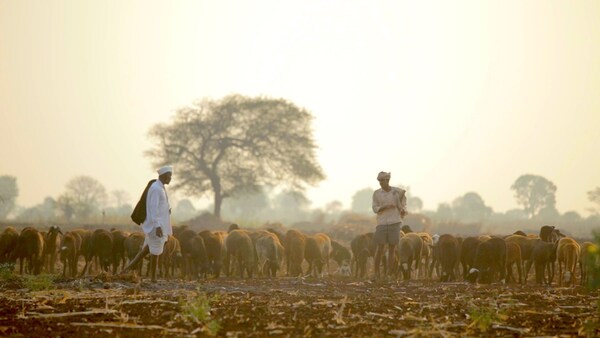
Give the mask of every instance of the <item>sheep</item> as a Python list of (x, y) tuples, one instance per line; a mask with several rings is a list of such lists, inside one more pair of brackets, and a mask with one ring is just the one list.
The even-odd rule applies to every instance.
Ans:
[(224, 231), (214, 231), (215, 236), (217, 237), (220, 244), (220, 248), (221, 252), (220, 251), (221, 263), (221, 268), (217, 270), (218, 275), (217, 273), (216, 277), (218, 278), (220, 275), (220, 271), (228, 271), (229, 267), (229, 262), (225, 260), (227, 253), (225, 242), (228, 235), (228, 233)]
[(97, 259), (100, 264), (100, 269), (107, 273), (112, 262), (113, 254), (112, 256), (113, 246), (113, 238), (111, 232), (105, 229), (97, 229), (92, 233), (91, 240), (91, 251), (90, 260), (86, 259), (86, 263), (82, 272), (82, 276), (86, 274), (89, 263), (93, 258), (97, 258)]
[(478, 245), (473, 266), (465, 279), (471, 282), (491, 283), (495, 281), (497, 276), (499, 276), (499, 280), (503, 282), (505, 281), (506, 269), (506, 252), (507, 252), (505, 240), (501, 238), (492, 238), (482, 242)]
[(426, 277), (431, 258), (432, 258), (433, 242), (431, 235), (425, 232), (416, 233), (422, 238), (423, 244), (421, 254), (421, 262), (420, 262), (418, 275), (421, 277)]
[(0, 235), (0, 263), (4, 263), (9, 261), (12, 253), (16, 245), (19, 235), (19, 234), (15, 228), (11, 226), (7, 226)]
[[(85, 266), (88, 266), (93, 257), (93, 247), (92, 238), (93, 232), (89, 230), (81, 229), (77, 229), (70, 231), (78, 234), (81, 240), (80, 248), (78, 252), (78, 257), (83, 255), (85, 262)], [(82, 276), (86, 273), (85, 269), (81, 272), (80, 276)]]
[[(567, 237), (559, 239), (558, 244), (557, 255), (559, 270), (559, 286), (563, 286), (563, 282), (565, 282), (569, 285), (574, 286), (576, 277), (575, 272), (576, 266), (579, 260), (580, 252), (580, 246), (574, 239)], [(563, 263), (564, 265), (564, 272), (563, 269)]]
[(181, 250), (180, 243), (178, 239), (172, 235), (169, 235), (167, 241), (164, 246), (163, 252), (159, 256), (158, 264), (159, 268), (159, 276), (163, 277), (168, 278), (172, 275), (174, 276), (174, 272), (177, 260), (181, 257)]
[(78, 252), (80, 248), (81, 244), (81, 238), (78, 233), (72, 232), (67, 232), (62, 237), (60, 247), (60, 258), (63, 264), (63, 277), (76, 277), (77, 273), (77, 264)]
[(214, 277), (217, 278), (220, 276), (220, 272), (222, 268), (224, 256), (222, 254), (224, 253), (222, 248), (224, 247), (224, 237), (220, 235), (214, 233), (209, 230), (205, 230), (198, 233), (203, 238), (206, 249), (207, 258), (208, 260), (209, 268)]
[(327, 265), (327, 273), (329, 273), (329, 259), (331, 252), (331, 240), (325, 233), (318, 233), (314, 235), (306, 237), (306, 248), (304, 257), (310, 266), (307, 273), (315, 277), (323, 277), (323, 266)]
[(421, 237), (417, 234), (411, 232), (406, 234), (400, 239), (399, 244), (397, 248), (397, 252), (399, 261), (399, 269), (402, 274), (404, 280), (409, 280), (411, 275), (411, 271), (413, 262), (415, 263), (415, 270), (418, 271), (420, 263), (421, 258), (421, 254), (423, 246), (423, 241)]
[(436, 275), (440, 277), (440, 268), (439, 251), (437, 245), (439, 242), (440, 235), (439, 234), (435, 234), (431, 236), (432, 240), (431, 251), (431, 262), (428, 268), (427, 274), (428, 278), (432, 278), (434, 268), (436, 271)]
[[(247, 231), (236, 229), (230, 231), (225, 241), (227, 253), (227, 261), (231, 261), (234, 257), (237, 261), (240, 274), (240, 278), (244, 278), (244, 271), (246, 271), (248, 278), (252, 278), (252, 276), (255, 264), (255, 250), (251, 239)], [(229, 277), (230, 273), (228, 270), (227, 274)]]
[(283, 262), (283, 256), (284, 250), (276, 234), (268, 233), (268, 235), (263, 235), (256, 239), (255, 244), (255, 249), (257, 253), (259, 272), (263, 275), (271, 277), (275, 277)]
[(450, 282), (456, 280), (455, 273), (455, 268), (458, 264), (460, 248), (457, 238), (449, 234), (444, 234), (439, 237), (437, 245), (437, 252), (438, 258), (441, 264), (441, 270), (440, 282)]
[(404, 234), (413, 233), (413, 231), (409, 225), (403, 225), (401, 228), (401, 230)]
[(47, 232), (44, 237), (44, 248), (43, 259), (46, 271), (50, 273), (54, 273), (57, 255), (59, 253), (61, 240), (62, 232), (58, 226), (52, 225)]
[(304, 259), (305, 254), (306, 242), (306, 237), (303, 233), (295, 229), (291, 229), (286, 232), (285, 239), (283, 244), (285, 249), (286, 265), (286, 274), (290, 276), (296, 277), (302, 275), (302, 269), (301, 265)]
[[(532, 254), (532, 259), (535, 265), (535, 269), (536, 283), (541, 284), (551, 285), (554, 277), (554, 263), (556, 260), (557, 248), (557, 244), (541, 240), (535, 244)], [(546, 270), (548, 273), (548, 277), (546, 280)]]
[(22, 230), (17, 239), (14, 250), (11, 256), (11, 261), (15, 261), (18, 257), (20, 260), (20, 273), (23, 274), (23, 269), (24, 261), (27, 261), (27, 272), (31, 273), (36, 275), (40, 273), (43, 264), (44, 238), (40, 232), (32, 227), (27, 227)]
[(197, 278), (201, 276), (206, 276), (209, 268), (209, 264), (203, 237), (190, 229), (181, 231), (179, 239), (183, 261), (183, 268), (182, 274), (188, 278)]
[(519, 245), (521, 252), (521, 256), (524, 267), (524, 274), (522, 283), (526, 284), (529, 271), (533, 263), (532, 256), (533, 249), (536, 243), (541, 240), (537, 235), (534, 237), (518, 235), (511, 235), (505, 238), (506, 244), (511, 242)]
[(467, 279), (467, 276), (472, 268), (473, 268), (477, 250), (480, 244), (487, 240), (485, 237), (481, 238), (478, 236), (472, 236), (464, 239), (461, 245), (460, 254), (460, 261), (463, 268), (463, 279)]
[[(129, 261), (131, 261), (135, 258), (138, 253), (142, 249), (145, 239), (145, 235), (141, 232), (137, 231), (132, 233), (124, 240), (124, 244), (125, 252)], [(130, 267), (137, 271), (140, 276), (142, 272), (143, 259), (136, 263), (136, 266)]]
[(506, 263), (507, 275), (507, 282), (515, 280), (512, 275), (512, 270), (513, 272), (512, 266), (515, 265), (517, 266), (517, 271), (519, 279), (518, 282), (520, 284), (522, 283), (523, 273), (523, 262), (522, 262), (520, 246), (516, 243), (512, 242), (506, 242), (507, 250), (507, 259)]
[(350, 276), (350, 262), (352, 259), (352, 255), (349, 249), (341, 244), (337, 241), (332, 239), (331, 244), (332, 251), (331, 252), (331, 258), (337, 263), (338, 267), (338, 271), (341, 275), (346, 276)]
[(125, 265), (126, 256), (125, 243), (126, 237), (127, 239), (130, 234), (131, 233), (120, 230), (112, 229), (111, 232), (113, 240), (112, 261), (112, 273), (115, 274), (117, 273), (117, 269), (121, 264), (121, 269), (123, 269)]
[(547, 242), (556, 243), (561, 238), (566, 236), (562, 234), (558, 228), (557, 230), (554, 226), (550, 226), (546, 225), (540, 228), (539, 238), (543, 241)]
[(352, 257), (351, 268), (354, 272), (354, 276), (364, 278), (367, 272), (367, 264), (368, 258), (374, 256), (374, 250), (375, 246), (373, 240), (373, 233), (372, 232), (359, 235), (352, 239), (351, 244)]

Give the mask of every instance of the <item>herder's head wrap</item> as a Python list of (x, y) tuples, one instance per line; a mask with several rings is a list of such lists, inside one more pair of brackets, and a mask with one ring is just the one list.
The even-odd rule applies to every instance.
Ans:
[(391, 176), (391, 173), (389, 172), (383, 172), (383, 171), (379, 173), (377, 177), (377, 180), (381, 181), (382, 180), (390, 180)]
[(159, 175), (159, 176), (169, 172), (171, 173), (173, 172), (173, 168), (170, 166), (164, 166), (157, 170), (157, 172)]

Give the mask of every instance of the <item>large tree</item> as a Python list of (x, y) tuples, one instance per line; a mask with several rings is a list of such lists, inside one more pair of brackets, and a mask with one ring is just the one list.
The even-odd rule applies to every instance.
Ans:
[(78, 221), (85, 220), (95, 212), (102, 208), (106, 202), (107, 196), (105, 188), (100, 182), (93, 178), (88, 176), (76, 176), (67, 183), (65, 191), (57, 200), (58, 206), (68, 220), (75, 216)]
[(534, 218), (543, 209), (550, 210), (555, 207), (556, 202), (555, 195), (557, 188), (554, 183), (541, 176), (535, 175), (527, 174), (519, 177), (510, 188), (515, 192), (515, 197), (519, 205), (522, 205), (525, 212), (530, 219)]
[(591, 202), (595, 204), (595, 206), (596, 207), (588, 209), (592, 212), (597, 214), (600, 213), (600, 187), (596, 187), (595, 189), (587, 192), (588, 196), (588, 198)]
[(16, 177), (12, 176), (5, 175), (0, 177), (0, 219), (6, 219), (6, 218), (14, 208), (16, 203), (16, 199), (18, 196), (18, 189), (16, 179)]
[(455, 217), (460, 220), (467, 223), (476, 222), (481, 222), (490, 217), (493, 211), (490, 207), (486, 206), (484, 201), (480, 195), (474, 192), (469, 192), (455, 199), (452, 204), (452, 207)]
[(356, 213), (362, 214), (366, 214), (370, 215), (373, 213), (372, 208), (372, 199), (374, 191), (372, 188), (363, 188), (355, 193), (352, 197), (351, 210)]
[(200, 196), (210, 192), (214, 193), (214, 215), (220, 217), (222, 203), (224, 198), (230, 197), (242, 191), (248, 191), (264, 185), (288, 184), (291, 188), (303, 190), (305, 184), (315, 184), (325, 177), (316, 159), (316, 147), (311, 126), (312, 116), (309, 112), (285, 100), (262, 97), (247, 97), (239, 95), (231, 95), (219, 100), (203, 99), (188, 107), (178, 109), (171, 123), (161, 123), (154, 126), (149, 135), (156, 142), (154, 147), (147, 152), (156, 166), (170, 164), (174, 166), (174, 188), (195, 196)]
[[(241, 219), (250, 221), (263, 220), (269, 220), (268, 216), (270, 207), (270, 200), (265, 188), (261, 188), (251, 191), (243, 191), (225, 200), (222, 206), (222, 215), (232, 220), (239, 220)], [(266, 218), (262, 216), (267, 216)]]

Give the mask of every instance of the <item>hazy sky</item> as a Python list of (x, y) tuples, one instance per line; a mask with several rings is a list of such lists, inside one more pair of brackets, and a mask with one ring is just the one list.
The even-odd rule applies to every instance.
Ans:
[(510, 187), (519, 175), (529, 173), (544, 176), (558, 185), (557, 206), (560, 212), (575, 210), (584, 214), (590, 205), (586, 192), (600, 185), (600, 1), (314, 1), (49, 1), (3, 0), (0, 9), (0, 174), (17, 176), (20, 206), (31, 206), (61, 194), (68, 180), (77, 175), (89, 175), (101, 181), (108, 190), (125, 189), (136, 199), (155, 172), (144, 152), (152, 146), (146, 134), (153, 124), (169, 121), (176, 109), (202, 97), (218, 98), (234, 93), (285, 98), (314, 113), (314, 134), (319, 147), (318, 158), (328, 178), (307, 192), (315, 207), (340, 199), (347, 208), (355, 191), (367, 187), (377, 188), (376, 174), (381, 170), (392, 171), (392, 185), (407, 184), (428, 210), (470, 191), (477, 191), (496, 212), (517, 207)]

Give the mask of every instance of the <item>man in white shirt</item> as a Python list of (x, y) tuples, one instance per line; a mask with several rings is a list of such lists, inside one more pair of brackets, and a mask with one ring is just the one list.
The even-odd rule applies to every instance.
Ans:
[(170, 221), (170, 208), (166, 191), (165, 186), (170, 183), (173, 170), (171, 166), (166, 166), (158, 169), (159, 178), (150, 187), (146, 199), (146, 219), (141, 225), (143, 231), (145, 235), (145, 241), (142, 249), (136, 256), (123, 270), (121, 274), (127, 271), (142, 259), (149, 253), (151, 254), (150, 261), (150, 270), (152, 282), (156, 281), (156, 272), (158, 257), (163, 251), (164, 245), (167, 241), (169, 235), (172, 235), (172, 227)]
[(399, 188), (390, 186), (389, 181), (391, 177), (391, 173), (385, 172), (380, 172), (377, 177), (381, 187), (373, 193), (372, 206), (373, 211), (377, 214), (377, 226), (373, 237), (376, 247), (374, 262), (375, 279), (380, 277), (379, 271), (381, 259), (386, 243), (388, 246), (388, 259), (386, 272), (393, 272), (392, 267), (395, 261), (395, 251), (400, 239), (400, 229), (402, 222), (402, 218), (407, 214), (406, 209), (406, 191)]

